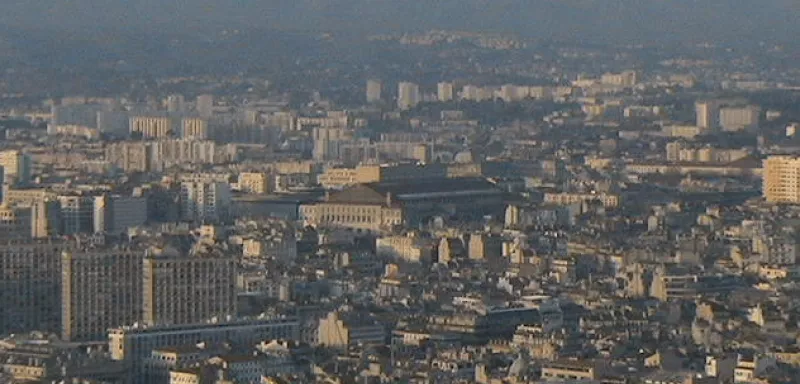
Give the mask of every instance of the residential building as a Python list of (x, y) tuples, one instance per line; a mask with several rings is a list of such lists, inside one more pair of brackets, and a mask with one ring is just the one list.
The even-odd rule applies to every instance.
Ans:
[(61, 233), (62, 227), (61, 204), (58, 200), (56, 194), (45, 189), (21, 189), (9, 188), (4, 191), (4, 200), (3, 204), (8, 207), (26, 207), (31, 208), (31, 224), (32, 236), (35, 238), (42, 238), (54, 236)]
[(67, 235), (72, 235), (82, 233), (92, 233), (94, 230), (94, 197), (90, 196), (76, 195), (70, 196), (57, 196), (60, 203), (61, 223), (61, 233)]
[(279, 260), (286, 261), (295, 260), (297, 256), (297, 244), (293, 233), (284, 232), (284, 233), (271, 236), (247, 238), (243, 239), (242, 247), (243, 249), (243, 255), (245, 258), (254, 259), (269, 257)]
[(695, 105), (696, 117), (696, 125), (702, 132), (714, 131), (719, 128), (719, 118), (720, 102), (715, 100), (703, 100), (701, 101), (697, 101)]
[(153, 164), (154, 160), (153, 147), (145, 142), (118, 142), (107, 144), (105, 151), (105, 160), (126, 172), (147, 172), (151, 170), (155, 170)]
[(19, 150), (7, 150), (5, 151), (0, 151), (0, 165), (3, 169), (3, 175), (6, 184), (15, 185), (25, 185), (30, 182), (32, 174), (32, 161), (29, 155)]
[(129, 228), (143, 225), (147, 220), (147, 198), (140, 196), (125, 196), (106, 194), (94, 198), (93, 211), (93, 224), (95, 233), (103, 233), (116, 234), (126, 232)]
[(761, 110), (758, 106), (748, 105), (750, 106), (728, 107), (724, 107), (719, 110), (719, 119), (722, 130), (734, 132), (739, 131), (746, 131), (753, 132), (757, 130), (759, 125)]
[(180, 132), (176, 132), (173, 121), (170, 117), (148, 116), (134, 116), (130, 118), (129, 125), (130, 133), (140, 134), (144, 138), (165, 138), (177, 135)]
[(64, 251), (61, 258), (61, 314), (62, 322), (61, 339), (71, 341), (98, 341), (104, 339), (108, 328), (137, 323), (141, 318), (142, 298), (141, 291), (143, 250), (134, 248), (114, 247), (97, 247), (86, 245), (77, 248)]
[(35, 220), (33, 207), (16, 206), (12, 207), (6, 206), (0, 206), (0, 241), (13, 240), (21, 240), (35, 238), (34, 226)]
[(769, 156), (763, 163), (763, 176), (762, 187), (763, 195), (767, 201), (773, 203), (800, 204), (800, 157), (779, 155), (781, 156)]
[(192, 138), (177, 139), (161, 140), (147, 144), (151, 147), (152, 161), (151, 166), (153, 170), (159, 170), (173, 166), (178, 166), (188, 164), (215, 164), (224, 161), (225, 159), (215, 142), (208, 140), (203, 140)]
[(430, 239), (423, 239), (413, 235), (413, 234), (402, 236), (389, 236), (376, 239), (376, 252), (379, 257), (386, 257), (410, 263), (427, 263), (433, 261), (433, 251), (436, 244), (434, 240)]
[(329, 111), (325, 116), (301, 116), (296, 118), (295, 127), (298, 130), (302, 130), (312, 128), (340, 128), (345, 129), (350, 127), (350, 118), (346, 111)]
[(95, 128), (97, 122), (96, 118), (98, 112), (107, 109), (103, 106), (96, 104), (88, 104), (83, 103), (71, 105), (52, 105), (51, 110), (52, 117), (50, 126), (74, 125)]
[(221, 254), (200, 252), (184, 255), (173, 249), (157, 251), (149, 251), (143, 261), (142, 280), (143, 303), (142, 320), (147, 325), (196, 324), (216, 318), (221, 319), (236, 315), (236, 259)]
[(313, 129), (312, 136), (314, 144), (313, 153), (313, 158), (318, 161), (335, 160), (340, 157), (340, 148), (344, 142), (349, 141), (352, 137), (352, 131), (346, 128), (336, 127), (318, 127)]
[(557, 360), (559, 361), (547, 362), (542, 365), (542, 378), (546, 380), (592, 380), (600, 378), (599, 373), (594, 363), (588, 361), (566, 360)]
[(332, 167), (327, 169), (321, 174), (318, 175), (317, 180), (322, 187), (326, 189), (342, 189), (347, 186), (356, 184), (359, 182), (358, 175), (358, 171), (354, 168), (336, 168)]
[(208, 121), (201, 118), (184, 118), (181, 123), (181, 137), (186, 139), (205, 140), (209, 138)]
[(7, 241), (0, 243), (0, 334), (21, 333), (39, 330), (55, 332), (59, 329), (61, 317), (60, 313), (61, 303), (60, 297), (61, 281), (60, 258), (66, 244), (59, 241), (50, 241), (28, 240), (26, 241)]
[(127, 383), (126, 376), (126, 367), (119, 362), (112, 361), (109, 357), (96, 352), (91, 348), (87, 348), (59, 340), (50, 338), (38, 332), (32, 332), (28, 334), (14, 334), (0, 340), (0, 370), (3, 380), (9, 382), (48, 382), (101, 383)]
[(771, 266), (791, 266), (797, 264), (800, 248), (800, 246), (792, 235), (776, 235), (772, 236), (754, 236), (751, 244), (753, 252), (760, 255), (762, 263)]
[(268, 194), (272, 189), (270, 186), (270, 174), (262, 172), (241, 172), (238, 177), (238, 187), (239, 191), (251, 194)]
[(441, 82), (437, 84), (437, 95), (438, 101), (443, 102), (448, 102), (454, 100), (454, 87), (453, 83), (447, 82)]
[(127, 112), (117, 111), (97, 111), (97, 131), (117, 137), (127, 137), (129, 134), (129, 123), (130, 117)]
[(166, 102), (167, 111), (171, 113), (181, 113), (185, 112), (185, 99), (183, 95), (178, 94), (174, 94), (167, 97)]
[(601, 83), (604, 85), (616, 86), (621, 87), (630, 87), (635, 86), (638, 82), (638, 75), (636, 71), (629, 70), (619, 73), (606, 73), (601, 76)]
[(204, 343), (198, 343), (198, 344), (163, 347), (154, 349), (151, 355), (144, 360), (142, 379), (154, 383), (159, 382), (163, 383), (168, 381), (170, 377), (170, 372), (198, 366), (214, 356), (215, 353), (224, 353), (225, 349), (212, 346), (208, 346)]
[(620, 199), (618, 195), (601, 193), (577, 193), (565, 192), (561, 193), (555, 192), (549, 192), (544, 194), (544, 202), (547, 203), (557, 205), (570, 205), (580, 203), (595, 201), (600, 201), (606, 208), (614, 208), (618, 207), (620, 203)]
[(351, 346), (375, 344), (378, 345), (383, 345), (388, 334), (382, 325), (372, 318), (368, 316), (361, 316), (353, 312), (332, 311), (324, 318), (319, 320), (318, 337), (318, 343), (330, 348), (338, 348), (345, 349)]
[(398, 85), (398, 108), (402, 110), (407, 110), (415, 107), (421, 100), (421, 96), (419, 86), (416, 84), (408, 82), (400, 82)]
[(701, 295), (712, 295), (730, 292), (741, 286), (742, 282), (734, 276), (719, 275), (721, 276), (706, 275), (677, 270), (673, 271), (659, 269), (654, 273), (650, 289), (650, 296), (658, 299), (662, 301), (666, 301), (676, 299), (693, 299)]
[(181, 207), (182, 219), (186, 221), (203, 222), (216, 222), (227, 219), (230, 214), (231, 202), (231, 194), (229, 184), (225, 182), (211, 181), (185, 181), (181, 183)]
[(134, 372), (140, 372), (143, 360), (149, 356), (154, 349), (172, 346), (193, 345), (199, 342), (204, 342), (211, 345), (215, 344), (230, 343), (237, 345), (250, 347), (265, 340), (282, 339), (298, 340), (300, 328), (298, 319), (293, 317), (273, 317), (263, 316), (258, 318), (248, 319), (219, 319), (215, 322), (212, 321), (187, 325), (142, 326), (138, 325), (117, 327), (110, 329), (108, 334), (109, 348), (112, 359), (118, 361), (126, 361)]
[(382, 85), (382, 81), (378, 80), (371, 79), (367, 81), (366, 90), (366, 102), (370, 104), (379, 102), (381, 101)]
[(468, 248), (468, 255), (469, 259), (473, 260), (494, 261), (499, 260), (502, 254), (502, 240), (499, 236), (495, 236), (479, 233), (474, 233), (470, 236), (467, 248)]

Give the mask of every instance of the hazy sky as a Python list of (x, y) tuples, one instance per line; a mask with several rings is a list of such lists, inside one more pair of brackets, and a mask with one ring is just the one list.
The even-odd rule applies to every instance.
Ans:
[(591, 41), (597, 39), (636, 39), (653, 40), (674, 38), (700, 40), (755, 38), (769, 40), (792, 40), (800, 14), (800, 1), (794, 0), (0, 0), (0, 25), (15, 26), (36, 24), (62, 28), (93, 29), (99, 28), (152, 29), (189, 29), (206, 26), (287, 28), (306, 30), (353, 30), (382, 32), (388, 30), (419, 30), (435, 28), (511, 32), (531, 36)]

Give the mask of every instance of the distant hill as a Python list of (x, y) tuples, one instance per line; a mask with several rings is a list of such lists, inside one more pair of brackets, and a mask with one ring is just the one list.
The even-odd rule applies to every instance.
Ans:
[(51, 0), (28, 0), (24, 1), (1, 1), (0, 26), (38, 25), (75, 29), (120, 28), (143, 30), (156, 28), (177, 31), (208, 27), (262, 27), (304, 30), (330, 30), (367, 32), (416, 31), (434, 28), (506, 32), (542, 38), (592, 42), (619, 41), (695, 40), (768, 41), (792, 42), (795, 26), (800, 17), (800, 2), (793, 0), (137, 0), (115, 1), (77, 0), (55, 2)]

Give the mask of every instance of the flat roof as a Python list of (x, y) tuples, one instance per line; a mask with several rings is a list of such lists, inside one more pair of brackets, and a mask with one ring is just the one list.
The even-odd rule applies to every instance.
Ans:
[(474, 178), (437, 178), (388, 182), (367, 183), (366, 186), (382, 194), (391, 193), (395, 195), (446, 192), (454, 192), (470, 190), (499, 190), (496, 185), (484, 178)]

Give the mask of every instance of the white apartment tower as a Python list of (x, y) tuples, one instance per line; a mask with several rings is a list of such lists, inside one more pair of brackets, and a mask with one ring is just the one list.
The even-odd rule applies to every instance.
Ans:
[(330, 128), (323, 127), (313, 128), (312, 137), (314, 142), (313, 157), (316, 160), (329, 160), (338, 159), (340, 155), (340, 148), (343, 142), (348, 141), (352, 138), (352, 131), (345, 128), (338, 128), (334, 127)]
[(367, 103), (376, 103), (381, 101), (382, 85), (381, 81), (372, 79), (367, 81), (366, 90), (366, 99)]
[(187, 139), (203, 140), (207, 139), (209, 134), (208, 129), (208, 124), (207, 120), (199, 118), (184, 118), (181, 122), (181, 137)]
[(185, 181), (181, 183), (181, 200), (182, 216), (183, 220), (197, 222), (217, 222), (228, 217), (231, 205), (231, 191), (228, 183), (215, 181)]
[(719, 118), (720, 106), (718, 101), (712, 100), (705, 100), (703, 101), (697, 101), (695, 105), (696, 113), (696, 124), (701, 130), (705, 132), (718, 130), (719, 126)]
[(163, 138), (168, 137), (173, 134), (173, 123), (172, 119), (168, 117), (150, 116), (135, 116), (130, 118), (129, 128), (131, 133), (140, 133), (143, 138)]
[(402, 110), (407, 110), (412, 108), (416, 106), (421, 100), (420, 90), (418, 85), (414, 83), (406, 82), (402, 82), (398, 84), (398, 108)]
[(212, 95), (205, 94), (203, 95), (199, 95), (196, 100), (196, 110), (200, 117), (204, 118), (208, 118), (212, 117), (213, 113), (213, 109), (214, 99)]
[(719, 112), (719, 119), (721, 128), (725, 131), (754, 131), (758, 128), (759, 124), (761, 110), (758, 106), (750, 105), (749, 106), (733, 107), (729, 107), (721, 108)]
[(437, 86), (437, 95), (438, 101), (443, 102), (448, 102), (453, 100), (454, 96), (454, 87), (453, 83), (449, 82), (440, 82)]
[(770, 156), (763, 162), (763, 178), (762, 187), (763, 195), (767, 201), (773, 203), (800, 204), (800, 157), (792, 156)]

